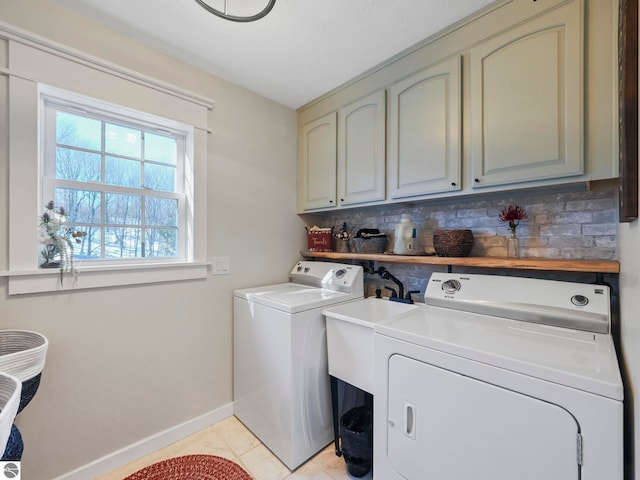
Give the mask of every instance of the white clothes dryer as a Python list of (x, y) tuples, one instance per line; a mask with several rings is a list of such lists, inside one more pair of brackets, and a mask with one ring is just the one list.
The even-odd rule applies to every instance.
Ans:
[(333, 427), (330, 398), (325, 321), (322, 310), (328, 306), (363, 299), (363, 269), (359, 266), (322, 262), (299, 261), (292, 269), (287, 283), (238, 290), (234, 291), (234, 415), (246, 426), (292, 471), (331, 442), (333, 438)]
[(433, 273), (426, 288), (425, 306), (387, 324), (375, 325), (374, 477), (383, 480), (453, 479), (458, 480), (623, 480), (623, 387), (610, 330), (610, 294), (608, 286), (498, 276)]

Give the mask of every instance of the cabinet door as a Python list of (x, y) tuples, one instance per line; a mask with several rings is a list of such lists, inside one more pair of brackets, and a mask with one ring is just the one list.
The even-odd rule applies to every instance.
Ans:
[(368, 96), (341, 109), (338, 115), (338, 189), (339, 205), (349, 205), (385, 199), (385, 106), (385, 90)]
[(473, 186), (479, 187), (583, 174), (582, 133), (583, 72), (582, 23), (582, 2), (576, 0), (481, 44), (470, 51), (471, 162)]
[(302, 131), (302, 148), (301, 177), (300, 184), (302, 209), (307, 210), (336, 206), (336, 141), (337, 137), (336, 122), (336, 111), (304, 125)]
[(461, 165), (461, 96), (460, 57), (456, 56), (439, 63), (407, 78), (391, 86), (390, 95), (388, 171), (389, 192), (392, 199), (461, 189), (460, 175)]
[(426, 479), (559, 480), (578, 480), (580, 476), (577, 453), (578, 445), (578, 426), (572, 415), (562, 407), (400, 355), (392, 355), (389, 361), (387, 448), (389, 462), (402, 477), (409, 480)]

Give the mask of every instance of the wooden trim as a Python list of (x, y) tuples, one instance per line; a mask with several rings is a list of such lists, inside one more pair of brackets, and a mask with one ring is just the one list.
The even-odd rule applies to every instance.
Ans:
[(610, 260), (553, 259), (545, 258), (517, 258), (495, 257), (456, 257), (420, 256), (410, 256), (387, 254), (369, 254), (326, 252), (300, 252), (304, 257), (332, 259), (337, 260), (375, 261), (380, 262), (425, 265), (456, 266), (471, 267), (550, 271), (580, 272), (593, 273), (609, 273), (616, 274), (620, 272), (620, 266), (618, 261)]
[(620, 0), (619, 21), (619, 110), (620, 133), (619, 144), (619, 222), (630, 222), (638, 218), (638, 0)]

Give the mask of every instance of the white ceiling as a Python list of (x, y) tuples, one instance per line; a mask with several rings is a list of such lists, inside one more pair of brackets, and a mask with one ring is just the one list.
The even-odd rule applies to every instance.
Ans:
[[(52, 2), (90, 18), (111, 28), (280, 103), (295, 109), (366, 71), (394, 55), (491, 3), (496, 0), (277, 0), (274, 9), (263, 19), (249, 23), (230, 22), (211, 15), (193, 0), (52, 0)], [(263, 9), (268, 0), (228, 0), (229, 14), (253, 14)], [(210, 6), (222, 9), (222, 0), (206, 0)]]

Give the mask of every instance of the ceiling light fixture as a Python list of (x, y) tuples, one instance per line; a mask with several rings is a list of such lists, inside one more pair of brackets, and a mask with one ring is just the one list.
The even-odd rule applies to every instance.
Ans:
[(202, 0), (195, 0), (199, 5), (212, 14), (229, 21), (240, 22), (250, 22), (258, 20), (264, 17), (271, 11), (275, 4), (276, 0), (270, 0), (265, 8), (257, 14), (250, 16), (238, 16), (229, 14), (227, 8), (227, 0), (224, 0), (224, 11), (217, 10), (206, 3)]

